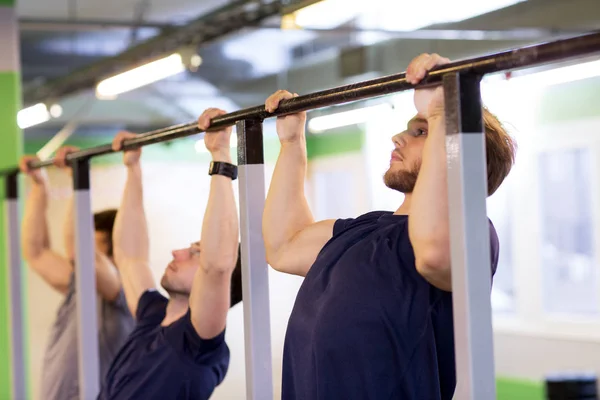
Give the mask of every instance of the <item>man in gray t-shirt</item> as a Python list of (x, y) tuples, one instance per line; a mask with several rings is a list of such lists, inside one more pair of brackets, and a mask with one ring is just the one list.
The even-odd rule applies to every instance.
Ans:
[[(78, 347), (77, 312), (73, 262), (75, 251), (73, 209), (71, 198), (64, 227), (65, 257), (51, 250), (46, 216), (48, 199), (48, 183), (44, 170), (29, 170), (28, 163), (37, 158), (30, 156), (24, 156), (21, 161), (20, 169), (31, 177), (31, 188), (27, 197), (22, 227), (22, 250), (29, 267), (50, 285), (65, 296), (56, 316), (47, 345), (41, 372), (41, 383), (40, 398), (47, 400), (79, 400), (78, 369)], [(100, 370), (99, 381), (102, 381), (114, 357), (134, 327), (134, 322), (126, 303), (118, 271), (114, 264), (112, 249), (112, 230), (117, 210), (107, 210), (94, 215), (96, 256), (95, 261), (96, 283), (98, 299), (98, 331)], [(65, 158), (67, 154), (78, 149), (71, 147), (64, 147), (57, 152), (55, 159), (56, 166), (66, 168)]]

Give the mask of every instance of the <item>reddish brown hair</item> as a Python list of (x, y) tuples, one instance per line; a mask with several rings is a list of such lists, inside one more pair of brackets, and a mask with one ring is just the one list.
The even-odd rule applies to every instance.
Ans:
[(516, 154), (517, 145), (513, 138), (509, 135), (501, 122), (488, 109), (484, 107), (483, 112), (483, 116), (486, 140), (487, 178), (488, 176), (488, 196), (492, 195), (499, 187), (510, 171), (514, 163)]

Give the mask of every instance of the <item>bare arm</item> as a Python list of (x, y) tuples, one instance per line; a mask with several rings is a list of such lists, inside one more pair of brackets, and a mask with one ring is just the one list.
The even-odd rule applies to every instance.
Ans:
[[(114, 255), (117, 266), (119, 270), (127, 302), (132, 315), (136, 315), (137, 305), (142, 294), (149, 289), (154, 289), (156, 285), (149, 263), (149, 240), (147, 224), (143, 204), (142, 170), (139, 161), (141, 149), (127, 151), (124, 156), (124, 162), (127, 167), (127, 178), (121, 204), (117, 214), (113, 233)], [(137, 136), (134, 134), (126, 132), (120, 132), (113, 141), (114, 150), (120, 150), (123, 140)]]
[[(409, 223), (409, 234), (415, 255), (416, 267), (419, 273), (433, 285), (443, 290), (451, 291), (451, 273), (449, 227), (449, 217), (447, 189), (446, 141), (446, 131), (444, 113), (443, 89), (439, 87), (434, 89), (416, 90), (415, 95), (415, 104), (420, 115), (428, 120), (428, 135), (425, 141), (422, 157), (422, 163), (412, 196)], [(409, 67), (407, 73), (415, 83), (422, 79), (426, 72), (436, 66), (450, 61), (437, 55), (425, 55), (417, 58)]]
[(46, 216), (47, 208), (47, 181), (41, 171), (29, 171), (27, 163), (37, 158), (33, 157), (24, 157), (21, 161), (21, 170), (31, 176), (31, 190), (26, 200), (21, 234), (22, 248), (23, 255), (29, 266), (57, 291), (65, 294), (68, 289), (72, 267), (67, 259), (51, 250)]
[(445, 124), (444, 117), (428, 120), (429, 131), (424, 147), (420, 172), (412, 196), (409, 224), (409, 235), (415, 254), (416, 268), (432, 285), (447, 291), (451, 291), (450, 247), (449, 236), (449, 222), (447, 192), (447, 178), (445, 140)]
[[(236, 206), (231, 178), (219, 175), (212, 175), (211, 180), (208, 201), (203, 220), (200, 245), (200, 266), (195, 274), (190, 299), (191, 320), (198, 335), (204, 339), (210, 339), (216, 336), (224, 330), (228, 311), (230, 306), (230, 297), (231, 277), (237, 261), (239, 228)], [(207, 133), (204, 140), (207, 147), (211, 153), (213, 161), (231, 163), (230, 150), (231, 127), (222, 131)], [(209, 109), (199, 119), (199, 127), (204, 130), (208, 127), (212, 118), (225, 113), (223, 110)]]
[[(108, 301), (112, 301), (116, 299), (121, 289), (121, 284), (118, 272), (109, 258), (96, 249), (94, 266), (96, 278), (96, 288), (101, 297)], [(68, 202), (68, 207), (63, 229), (65, 251), (68, 259), (73, 263), (75, 259), (74, 199), (72, 195)], [(66, 156), (70, 153), (80, 149), (72, 146), (64, 146), (58, 150), (54, 160), (55, 165), (60, 168), (65, 169), (71, 178), (72, 176), (72, 171), (66, 160)]]
[(105, 300), (111, 302), (117, 299), (121, 290), (121, 280), (117, 268), (107, 256), (101, 252), (96, 250), (95, 255), (95, 266), (96, 286), (98, 294)]
[[(98, 294), (104, 299), (108, 301), (114, 301), (119, 295), (121, 288), (121, 281), (116, 267), (108, 257), (97, 249), (95, 250), (95, 264), (96, 286)], [(75, 247), (73, 197), (70, 197), (69, 201), (67, 214), (65, 220), (63, 231), (65, 251), (68, 259), (73, 263), (75, 262)]]
[(67, 257), (70, 261), (74, 262), (75, 258), (75, 245), (74, 222), (74, 199), (72, 195), (69, 199), (63, 229), (64, 245), (65, 249), (65, 253)]
[[(304, 190), (307, 164), (306, 141), (304, 133), (305, 113), (278, 118), (277, 129), (281, 144), (281, 148), (265, 203), (263, 218), (263, 235), (265, 243), (267, 261), (276, 270), (296, 275), (305, 276), (322, 248), (332, 236), (334, 220), (327, 220), (316, 223), (307, 202)], [(267, 110), (271, 112), (275, 110), (281, 100), (293, 97), (289, 92), (278, 91), (266, 101)]]

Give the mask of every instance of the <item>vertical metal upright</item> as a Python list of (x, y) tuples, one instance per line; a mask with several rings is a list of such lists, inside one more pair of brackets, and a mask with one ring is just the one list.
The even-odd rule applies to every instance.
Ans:
[(245, 120), (237, 123), (239, 193), (241, 228), (242, 279), (243, 297), (246, 377), (246, 400), (261, 400), (274, 398), (273, 397), (269, 294), (268, 269), (262, 232), (262, 218), (265, 200), (265, 187), (262, 120)]
[(89, 159), (79, 159), (73, 162), (74, 210), (74, 217), (76, 244), (76, 267), (75, 271), (78, 327), (78, 350), (79, 383), (80, 399), (84, 400), (96, 398), (99, 392), (99, 360), (97, 314), (97, 301), (95, 275), (95, 252), (94, 229), (91, 207), (90, 184), (90, 164)]
[(24, 309), (22, 287), (22, 265), (20, 239), (19, 209), (18, 198), (18, 171), (9, 175), (5, 176), (6, 196), (5, 202), (6, 222), (7, 252), (9, 271), (9, 295), (10, 303), (9, 316), (11, 332), (11, 353), (12, 399), (26, 399), (26, 379), (24, 342), (25, 338), (24, 321)]
[(463, 400), (496, 399), (491, 308), (491, 269), (489, 228), (486, 210), (487, 180), (485, 141), (480, 90), (481, 77), (467, 74), (453, 73), (443, 76), (447, 136), (446, 141), (451, 250), (454, 325), (457, 383), (455, 398)]

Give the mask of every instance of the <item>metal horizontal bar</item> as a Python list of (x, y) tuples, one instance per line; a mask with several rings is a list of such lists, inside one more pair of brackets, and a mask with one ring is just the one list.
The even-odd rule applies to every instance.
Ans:
[[(273, 117), (375, 97), (418, 87), (425, 87), (440, 84), (443, 76), (448, 73), (472, 74), (481, 76), (491, 73), (528, 67), (550, 62), (588, 55), (600, 52), (600, 30), (586, 35), (516, 49), (471, 59), (454, 62), (432, 70), (417, 86), (408, 83), (405, 78), (405, 73), (396, 74), (354, 84), (339, 87), (301, 96), (282, 102), (276, 112), (268, 113), (262, 105), (233, 112), (211, 120), (211, 130), (222, 128), (243, 120), (262, 120)], [(193, 135), (201, 132), (193, 122), (146, 133), (124, 143), (125, 149), (147, 145)], [(67, 157), (68, 161), (111, 153), (110, 144), (72, 153)], [(52, 165), (52, 160), (32, 164), (32, 169)]]

